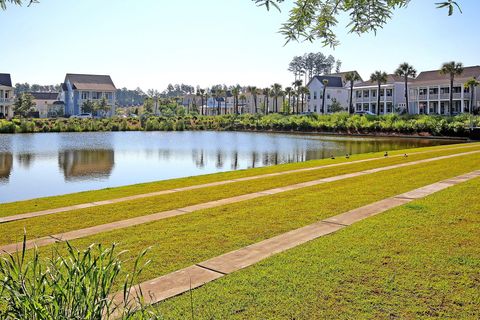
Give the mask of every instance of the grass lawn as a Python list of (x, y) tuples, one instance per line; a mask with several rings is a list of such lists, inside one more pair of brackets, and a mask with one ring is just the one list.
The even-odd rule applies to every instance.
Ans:
[[(0, 224), (0, 246), (21, 241), (24, 231), (27, 231), (28, 238), (35, 238), (83, 228), (158, 212), (225, 198), (253, 192), (261, 191), (273, 188), (354, 172), (434, 157), (479, 149), (480, 145), (477, 147), (433, 152), (429, 153), (412, 154), (406, 159), (402, 157), (396, 157), (330, 168), (320, 169), (306, 172), (286, 174), (281, 176), (265, 178), (249, 181), (238, 182), (221, 186), (210, 187), (199, 190), (194, 190), (136, 200), (120, 203), (65, 212), (2, 224)], [(423, 164), (423, 166), (431, 164)]]
[[(310, 161), (303, 163), (294, 163), (275, 166), (221, 173), (162, 181), (93, 191), (30, 200), (3, 204), (0, 204), (0, 216), (6, 216), (23, 213), (67, 206), (83, 203), (105, 200), (169, 189), (237, 178), (269, 173), (286, 171), (301, 168), (345, 162), (350, 162), (356, 160), (379, 157), (383, 155), (383, 153), (377, 153), (354, 155), (348, 160), (342, 157), (334, 160), (328, 159)], [(474, 144), (462, 144), (460, 145), (453, 145), (393, 151), (390, 152), (391, 155), (418, 152), (431, 151), (456, 148), (465, 146), (467, 150), (471, 150)], [(480, 147), (480, 143), (476, 143), (475, 146)]]
[[(195, 319), (480, 319), (480, 313), (480, 179), (475, 179), (397, 208), (360, 222), (331, 235), (323, 237), (265, 260), (253, 266), (206, 285), (193, 291), (193, 298)], [(159, 304), (158, 308), (166, 319), (191, 319), (190, 294), (185, 294)]]
[[(110, 244), (114, 242), (119, 243), (119, 250), (129, 250), (128, 255), (134, 256), (147, 247), (152, 247), (147, 257), (153, 261), (145, 270), (140, 280), (150, 279), (230, 251), (314, 222), (385, 198), (464, 173), (480, 169), (480, 154), (466, 156), (407, 167), (283, 193), (253, 200), (201, 211), (138, 226), (104, 233), (72, 241), (73, 245), (82, 248), (94, 243)], [(47, 254), (52, 246), (39, 249)], [(64, 244), (58, 244), (60, 249)]]

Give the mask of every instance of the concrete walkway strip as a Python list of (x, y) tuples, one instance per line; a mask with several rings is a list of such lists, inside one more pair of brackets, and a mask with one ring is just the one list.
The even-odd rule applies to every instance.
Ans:
[[(4, 217), (0, 217), (0, 224), (37, 217), (76, 210), (119, 203), (129, 201), (169, 194), (193, 190), (210, 187), (225, 185), (237, 182), (248, 181), (265, 178), (295, 173), (305, 172), (328, 168), (374, 161), (382, 158), (370, 158), (360, 160), (313, 167), (292, 170), (247, 177), (214, 182), (191, 186), (148, 193), (129, 196), (113, 199), (80, 204), (69, 206), (45, 210), (20, 214)], [(453, 150), (458, 149), (478, 147), (475, 143), (474, 145), (442, 149), (412, 153), (413, 155)], [(389, 158), (402, 157), (404, 155), (394, 155)]]
[[(420, 188), (358, 208), (330, 218), (309, 225), (222, 255), (183, 269), (137, 285), (132, 291), (133, 298), (140, 287), (144, 295), (145, 303), (154, 304), (196, 288), (236, 271), (243, 269), (276, 254), (347, 227), (354, 223), (379, 214), (393, 208), (398, 207), (415, 200), (432, 194), (449, 187), (475, 178), (480, 177), (480, 170), (449, 179)], [(113, 298), (115, 303), (122, 304), (122, 295), (118, 292)]]
[[(40, 247), (59, 242), (73, 240), (106, 232), (131, 227), (193, 212), (201, 210), (213, 208), (253, 199), (295, 190), (350, 178), (362, 176), (374, 173), (426, 163), (468, 155), (480, 153), (480, 150), (426, 159), (373, 169), (331, 177), (321, 179), (263, 191), (231, 197), (199, 204), (152, 214), (90, 227), (38, 238), (26, 241), (26, 248), (31, 249), (35, 247)], [(13, 253), (23, 248), (23, 242), (0, 246), (0, 253)], [(429, 193), (429, 189), (422, 191), (415, 191), (420, 194)], [(404, 197), (412, 199), (415, 195), (405, 194)]]

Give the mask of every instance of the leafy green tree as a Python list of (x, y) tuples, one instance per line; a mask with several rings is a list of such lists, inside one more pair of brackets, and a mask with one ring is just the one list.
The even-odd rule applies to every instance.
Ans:
[(325, 114), (325, 107), (326, 93), (327, 87), (329, 83), (329, 80), (327, 79), (323, 79), (322, 82), (323, 86), (322, 101), (322, 108), (321, 113), (324, 114)]
[(465, 88), (468, 88), (470, 93), (469, 112), (470, 113), (472, 114), (474, 110), (473, 106), (474, 102), (474, 92), (476, 87), (480, 85), (480, 83), (476, 78), (472, 78), (469, 80), (464, 84)]
[(24, 93), (17, 97), (14, 103), (13, 109), (15, 114), (21, 117), (27, 117), (29, 113), (33, 111), (36, 104), (33, 101), (34, 97), (30, 94)]
[(340, 112), (344, 110), (342, 106), (336, 99), (332, 99), (332, 102), (329, 108), (332, 113), (335, 113)]
[(154, 106), (154, 102), (153, 98), (149, 97), (144, 100), (143, 109), (144, 107), (144, 112), (148, 113), (152, 113), (153, 111)]
[(377, 71), (372, 74), (371, 73), (370, 81), (376, 83), (378, 87), (377, 90), (377, 99), (376, 114), (379, 115), (380, 113), (380, 105), (381, 101), (380, 96), (381, 85), (386, 83), (388, 79), (388, 77), (387, 73), (381, 71)]
[(349, 110), (349, 114), (350, 114), (354, 113), (353, 98), (354, 86), (355, 82), (361, 80), (361, 79), (358, 73), (356, 72), (350, 72), (345, 75), (345, 80), (349, 82), (350, 86), (350, 93)]
[(401, 76), (404, 77), (404, 82), (405, 90), (404, 94), (406, 101), (406, 109), (408, 113), (412, 113), (410, 112), (409, 103), (409, 97), (408, 92), (409, 90), (408, 85), (408, 81), (410, 77), (415, 78), (417, 74), (417, 72), (415, 68), (411, 65), (406, 62), (404, 63), (403, 63), (396, 69), (395, 73), (397, 76)]
[(104, 116), (110, 109), (110, 105), (109, 107), (108, 102), (106, 98), (104, 97), (99, 101), (101, 102), (96, 103), (95, 106), (94, 110), (98, 113), (99, 110)]
[(96, 108), (95, 104), (92, 101), (88, 100), (83, 102), (81, 110), (82, 113), (89, 113), (93, 114)]
[(449, 111), (450, 115), (453, 115), (453, 88), (455, 77), (455, 76), (460, 75), (464, 72), (463, 64), (458, 62), (452, 61), (453, 62), (444, 63), (440, 71), (440, 74), (445, 75), (449, 75), (450, 79), (449, 101)]
[[(384, 26), (392, 17), (395, 10), (409, 5), (410, 0), (308, 0), (300, 0), (293, 3), (293, 7), (290, 11), (288, 20), (282, 25), (280, 32), (286, 37), (286, 42), (306, 40), (313, 41), (317, 39), (321, 40), (324, 45), (333, 47), (339, 44), (334, 30), (338, 25), (338, 16), (345, 14), (350, 16), (347, 27), (350, 33), (355, 33), (360, 35), (371, 31), (376, 32)], [(453, 15), (455, 8), (462, 12), (456, 0), (445, 0), (443, 1), (435, 0), (437, 8), (447, 8), (449, 16)], [(280, 10), (280, 5), (286, 0), (251, 0), (260, 6), (265, 6), (269, 11), (272, 7)]]

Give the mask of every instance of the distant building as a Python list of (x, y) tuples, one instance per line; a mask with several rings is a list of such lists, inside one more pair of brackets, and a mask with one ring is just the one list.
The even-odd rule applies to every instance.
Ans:
[[(411, 84), (409, 93), (410, 113), (417, 114), (433, 114), (450, 115), (450, 110), (449, 102), (450, 94), (450, 79), (449, 75), (442, 75), (439, 70), (421, 72)], [(456, 114), (470, 111), (470, 107), (471, 95), (473, 95), (473, 110), (480, 108), (480, 90), (475, 87), (474, 92), (470, 92), (470, 88), (465, 88), (465, 82), (473, 78), (480, 80), (480, 66), (474, 66), (470, 67), (465, 67), (463, 73), (455, 77), (453, 89), (453, 104), (452, 113)]]
[[(338, 76), (323, 75), (321, 76), (314, 76), (307, 85), (310, 91), (308, 99), (308, 112), (323, 113), (329, 113), (329, 108), (336, 100), (345, 110), (348, 106), (348, 90), (344, 86), (342, 79), (342, 77)], [(322, 110), (324, 86), (325, 88), (325, 110)], [(326, 88), (323, 82), (327, 83)]]
[(62, 99), (65, 104), (65, 116), (76, 115), (82, 113), (83, 103), (89, 101), (98, 103), (105, 97), (110, 110), (104, 115), (109, 116), (113, 116), (115, 113), (116, 95), (116, 88), (110, 76), (108, 75), (97, 75), (75, 74), (67, 74), (64, 82), (62, 85)]
[(56, 92), (29, 92), (29, 94), (33, 96), (36, 111), (39, 113), (39, 118), (47, 118), (63, 116), (65, 112), (64, 111), (64, 105), (63, 101), (60, 101), (60, 93)]
[(385, 114), (404, 111), (406, 106), (404, 77), (389, 74), (386, 83), (380, 85), (380, 92), (378, 92), (378, 85), (376, 82), (368, 81), (359, 83), (354, 86), (354, 104), (356, 112), (363, 111), (369, 111), (373, 113), (377, 113), (378, 94), (380, 98), (379, 114)]
[(10, 74), (0, 73), (0, 118), (7, 118), (9, 119), (13, 117), (14, 113), (13, 114), (14, 96), (14, 88), (13, 88)]

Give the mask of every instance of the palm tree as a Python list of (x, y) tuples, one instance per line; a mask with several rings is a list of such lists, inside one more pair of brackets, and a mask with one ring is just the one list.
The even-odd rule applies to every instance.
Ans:
[(204, 101), (205, 93), (205, 89), (199, 89), (197, 93), (197, 95), (199, 95), (201, 99), (201, 114), (204, 115)]
[[(241, 93), (239, 97), (239, 98), (242, 102), (242, 111), (239, 113), (243, 113), (245, 111), (243, 110), (246, 102), (246, 98), (247, 99), (245, 94), (243, 93)], [(238, 104), (238, 99), (237, 102)]]
[(406, 109), (409, 114), (410, 114), (409, 104), (408, 87), (408, 81), (409, 77), (416, 77), (417, 72), (415, 68), (406, 62), (402, 64), (396, 69), (395, 74), (395, 75), (404, 77), (404, 81), (405, 91), (404, 95), (406, 100)]
[(345, 75), (345, 80), (349, 82), (350, 84), (350, 97), (349, 110), (349, 114), (353, 113), (354, 109), (353, 102), (353, 96), (354, 86), (355, 82), (361, 80), (361, 79), (358, 73), (356, 72), (350, 72)]
[(451, 116), (453, 113), (453, 88), (455, 76), (460, 75), (464, 72), (463, 64), (458, 62), (452, 61), (453, 62), (444, 63), (440, 71), (440, 74), (445, 75), (449, 75), (450, 77), (449, 103), (450, 112), (449, 112)]
[(274, 101), (274, 109), (278, 114), (278, 99), (281, 95), (282, 91), (282, 85), (277, 83), (275, 83), (274, 85), (273, 83), (271, 90), (272, 96), (275, 100)]
[(223, 94), (223, 90), (219, 88), (216, 88), (214, 92), (215, 99), (217, 103), (217, 115), (220, 115), (221, 113), (221, 103), (220, 98), (221, 98)]
[(291, 96), (293, 91), (292, 87), (286, 87), (284, 92), (284, 96), (288, 96), (288, 108), (289, 108), (288, 112), (290, 112), (291, 104)]
[(372, 82), (376, 82), (378, 86), (377, 93), (377, 101), (376, 114), (379, 115), (380, 113), (380, 102), (381, 104), (380, 95), (381, 85), (386, 83), (388, 79), (388, 77), (387, 73), (381, 71), (377, 71), (372, 74), (371, 73), (370, 81)]
[(234, 106), (235, 114), (238, 114), (238, 103), (240, 92), (240, 88), (237, 86), (232, 89), (232, 93), (234, 100)]
[(325, 114), (325, 107), (326, 91), (327, 87), (329, 83), (329, 80), (327, 79), (323, 79), (322, 81), (323, 87), (322, 104), (322, 111), (321, 109), (322, 114)]
[(301, 80), (295, 80), (293, 83), (293, 87), (295, 88), (296, 104), (296, 113), (299, 113), (299, 98), (301, 94), (300, 89), (303, 83), (303, 81)]
[(302, 112), (304, 112), (305, 106), (304, 108), (305, 96), (310, 94), (310, 89), (307, 87), (302, 86), (301, 88), (300, 86), (300, 92), (302, 96)]
[(254, 112), (256, 115), (258, 111), (257, 106), (257, 97), (258, 91), (257, 87), (253, 86), (249, 86), (247, 89), (248, 92), (252, 95), (254, 103)]
[(265, 109), (264, 113), (267, 114), (268, 114), (269, 110), (269, 102), (270, 88), (264, 88), (262, 92), (265, 97)]
[(227, 112), (227, 100), (229, 95), (229, 91), (227, 90), (222, 90), (224, 101), (224, 113), (226, 116)]
[(470, 93), (469, 112), (471, 115), (473, 112), (474, 95), (475, 87), (476, 87), (480, 85), (480, 83), (477, 79), (473, 77), (464, 84), (465, 88), (468, 88)]

